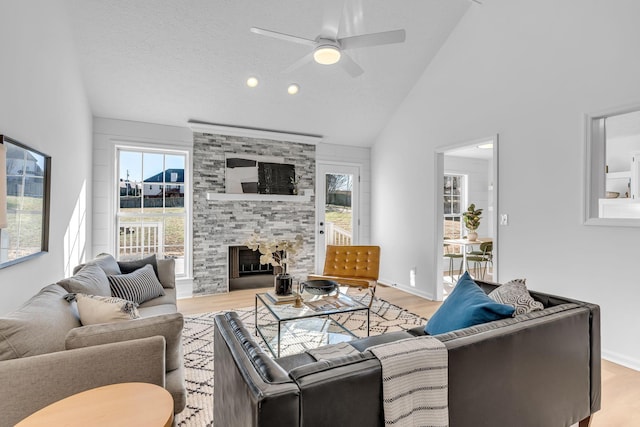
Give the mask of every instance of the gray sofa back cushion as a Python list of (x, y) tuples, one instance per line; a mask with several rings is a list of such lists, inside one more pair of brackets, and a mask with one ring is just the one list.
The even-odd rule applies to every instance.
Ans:
[(20, 308), (0, 318), (0, 360), (7, 360), (64, 350), (65, 335), (74, 328), (81, 326), (79, 319), (72, 305), (63, 298), (68, 292), (59, 285), (49, 285), (43, 289), (29, 300)]

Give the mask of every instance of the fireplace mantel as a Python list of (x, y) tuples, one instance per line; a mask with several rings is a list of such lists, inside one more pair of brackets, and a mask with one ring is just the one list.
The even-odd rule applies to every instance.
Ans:
[(237, 194), (229, 193), (212, 193), (208, 192), (205, 198), (209, 201), (278, 201), (301, 202), (309, 202), (315, 191), (311, 189), (302, 190), (303, 194), (297, 195), (260, 194), (244, 193)]

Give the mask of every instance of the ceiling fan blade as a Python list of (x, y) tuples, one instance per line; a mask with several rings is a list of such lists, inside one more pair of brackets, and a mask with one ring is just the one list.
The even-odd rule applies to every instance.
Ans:
[(405, 42), (406, 37), (406, 33), (404, 29), (397, 30), (360, 35), (342, 38), (338, 40), (338, 41), (343, 49), (348, 49), (368, 47), (380, 45)]
[(250, 30), (253, 33), (278, 39), (290, 42), (306, 45), (312, 47), (316, 45), (315, 41), (296, 36), (291, 35), (274, 31), (255, 27), (251, 27)]
[(288, 67), (281, 72), (285, 73), (289, 73), (312, 61), (313, 59), (313, 52), (310, 52)]
[(340, 25), (345, 5), (344, 0), (325, 0), (321, 34), (321, 38), (326, 38), (332, 40), (336, 40), (340, 29)]
[(347, 54), (345, 52), (341, 52), (341, 58), (339, 63), (348, 73), (352, 77), (357, 77), (364, 73), (364, 70)]

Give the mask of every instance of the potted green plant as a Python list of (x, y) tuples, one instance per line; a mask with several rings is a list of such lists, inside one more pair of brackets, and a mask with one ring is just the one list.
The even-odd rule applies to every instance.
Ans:
[(466, 227), (468, 231), (467, 238), (469, 241), (473, 241), (477, 240), (478, 236), (476, 230), (480, 226), (480, 222), (481, 216), (483, 209), (476, 209), (476, 205), (472, 203), (463, 214), (463, 219)]

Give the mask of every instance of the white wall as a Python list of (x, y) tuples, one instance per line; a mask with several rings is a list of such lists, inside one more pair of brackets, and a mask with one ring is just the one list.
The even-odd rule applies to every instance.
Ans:
[(60, 1), (0, 1), (0, 56), (2, 60), (0, 70), (0, 133), (5, 134), (52, 157), (51, 196), (51, 212), (49, 242), (49, 252), (34, 259), (0, 270), (0, 286), (3, 296), (0, 300), (0, 313), (5, 313), (17, 307), (43, 287), (64, 277), (67, 270), (85, 259), (91, 244), (91, 205), (89, 201), (91, 193), (91, 115), (76, 61), (66, 16)]
[[(372, 196), (372, 238), (385, 247), (380, 277), (407, 289), (409, 267), (418, 264), (416, 293), (435, 295), (434, 270), (434, 179), (435, 147), (499, 133), (499, 190), (500, 212), (509, 213), (510, 225), (501, 227), (499, 235), (499, 275), (503, 281), (524, 276), (530, 288), (601, 304), (602, 314), (602, 344), (605, 357), (640, 370), (640, 340), (629, 339), (629, 328), (637, 324), (637, 302), (640, 298), (636, 265), (639, 228), (585, 226), (581, 222), (583, 163), (583, 114), (640, 102), (640, 57), (638, 53), (640, 1), (612, 0), (605, 2), (570, 0), (493, 0), (473, 5), (380, 136), (372, 150), (373, 191)], [(415, 188), (421, 188), (422, 197), (416, 197)]]
[(371, 212), (370, 208), (371, 204), (371, 180), (370, 157), (370, 148), (319, 143), (316, 147), (316, 162), (320, 161), (355, 164), (360, 165), (361, 180), (360, 183), (360, 233), (360, 244), (365, 245), (372, 244), (376, 245), (377, 243), (371, 241)]

